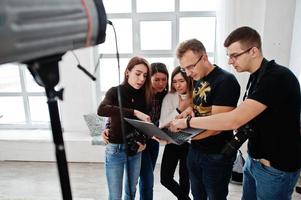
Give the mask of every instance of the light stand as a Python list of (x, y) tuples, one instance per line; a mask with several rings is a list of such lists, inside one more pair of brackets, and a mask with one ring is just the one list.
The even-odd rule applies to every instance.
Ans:
[(62, 100), (63, 89), (56, 91), (54, 87), (56, 86), (59, 81), (59, 74), (58, 63), (61, 59), (62, 54), (57, 55), (46, 57), (25, 63), (28, 64), (28, 68), (33, 76), (36, 82), (41, 86), (45, 88), (46, 93), (48, 101), (47, 100), (49, 112), (54, 144), (55, 144), (55, 149), (57, 165), (60, 179), (61, 189), (62, 195), (64, 200), (72, 200), (72, 196), (70, 184), (67, 164), (65, 152), (64, 141), (62, 135), (62, 131), (57, 101), (57, 97)]

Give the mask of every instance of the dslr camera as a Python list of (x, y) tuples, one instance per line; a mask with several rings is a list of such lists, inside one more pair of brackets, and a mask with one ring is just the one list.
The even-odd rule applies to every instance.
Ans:
[(236, 130), (236, 133), (232, 139), (228, 142), (226, 144), (223, 148), (221, 152), (224, 155), (228, 157), (230, 157), (237, 154), (236, 153), (237, 151), (248, 138), (255, 134), (255, 132), (254, 125), (251, 123), (247, 123), (247, 124), (243, 126)]
[(135, 129), (129, 133), (126, 137), (127, 147), (127, 154), (128, 156), (132, 156), (136, 154), (138, 154), (137, 153), (139, 146), (137, 143), (138, 142), (142, 143), (140, 144), (145, 144), (148, 138), (145, 134), (141, 133)]

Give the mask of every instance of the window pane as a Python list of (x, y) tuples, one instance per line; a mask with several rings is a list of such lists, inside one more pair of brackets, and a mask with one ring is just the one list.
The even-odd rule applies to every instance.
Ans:
[(31, 117), (31, 119), (33, 123), (50, 122), (49, 113), (48, 108), (47, 101), (46, 97), (38, 97), (34, 96), (36, 97), (29, 97), (29, 102)]
[(9, 123), (15, 124), (19, 124), (23, 123), (24, 124), (26, 120), (25, 119), (25, 115), (23, 101), (22, 97), (0, 97), (0, 115), (2, 115), (2, 118), (0, 118), (0, 124), (11, 124)]
[(215, 11), (217, 7), (217, 0), (209, 0), (211, 1), (205, 0), (180, 0), (180, 11)]
[[(103, 0), (103, 2), (105, 9), (107, 13), (127, 13), (131, 12), (131, 0)], [(116, 6), (117, 5), (119, 6)]]
[(172, 25), (171, 21), (145, 21), (140, 23), (141, 45), (141, 50), (170, 50), (172, 46)]
[[(133, 51), (133, 46), (132, 37), (133, 39), (132, 32), (132, 20), (130, 19), (110, 19), (113, 23), (116, 30), (117, 38), (118, 43), (119, 53), (132, 53)], [(108, 25), (106, 32), (106, 38), (105, 43), (99, 45), (99, 52), (102, 53), (116, 53), (115, 42), (115, 38), (114, 34), (113, 29), (112, 27)]]
[(19, 92), (21, 91), (21, 87), (19, 75), (19, 69), (17, 64), (3, 64), (5, 65), (0, 65), (0, 92)]
[(137, 12), (170, 12), (175, 10), (175, 1), (173, 0), (137, 0)]
[(180, 31), (179, 36), (180, 42), (181, 42), (188, 39), (195, 38), (199, 40), (204, 44), (207, 51), (208, 52), (212, 52), (214, 51), (215, 41), (215, 17), (188, 17), (186, 18), (181, 18), (180, 21)]
[[(111, 87), (116, 86), (119, 84), (118, 79), (118, 70), (117, 61), (114, 57), (114, 59), (101, 59), (100, 61), (100, 65), (101, 67), (99, 68), (100, 78), (100, 90), (102, 91), (106, 91), (111, 88)], [(120, 58), (120, 69), (121, 67), (120, 74), (120, 82), (122, 82), (124, 78), (124, 71), (128, 63), (129, 59), (122, 58), (121, 60)]]
[[(35, 81), (33, 77), (28, 69), (24, 69), (25, 77), (26, 88), (27, 92), (43, 92), (45, 91), (43, 87), (39, 86)], [(25, 65), (24, 67), (26, 67)]]

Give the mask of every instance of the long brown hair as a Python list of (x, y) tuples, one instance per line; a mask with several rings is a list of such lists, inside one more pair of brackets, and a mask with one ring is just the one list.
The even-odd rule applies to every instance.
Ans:
[(176, 75), (180, 73), (185, 80), (187, 84), (187, 93), (189, 96), (190, 99), (192, 97), (193, 85), (192, 79), (189, 77), (188, 77), (186, 73), (182, 72), (180, 66), (177, 66), (173, 71), (171, 77), (171, 90), (169, 90), (173, 93), (176, 92), (176, 89), (174, 88), (172, 82), (173, 84), (173, 79)]
[(143, 86), (142, 85), (142, 89), (144, 89), (145, 93), (145, 100), (148, 106), (149, 105), (151, 104), (152, 91), (151, 80), (151, 73), (150, 66), (146, 59), (145, 59), (141, 57), (136, 56), (132, 58), (131, 57), (130, 61), (129, 61), (124, 73), (124, 79), (123, 84), (128, 83), (128, 78), (127, 71), (131, 71), (136, 65), (142, 64), (146, 66), (147, 68), (147, 73), (145, 82)]

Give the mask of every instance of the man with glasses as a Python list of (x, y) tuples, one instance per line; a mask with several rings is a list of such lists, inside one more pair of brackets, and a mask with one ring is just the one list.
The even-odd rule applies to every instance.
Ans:
[(251, 73), (247, 87), (244, 100), (237, 108), (227, 113), (223, 113), (202, 118), (198, 117), (188, 120), (184, 119), (174, 120), (171, 124), (170, 130), (176, 131), (188, 126), (213, 130), (228, 130), (237, 129), (245, 124), (252, 125), (253, 131), (250, 135), (248, 143), (248, 157), (244, 166), (243, 191), (242, 199), (247, 200), (261, 199), (286, 200), (291, 199), (294, 187), (300, 175), (301, 161), (301, 137), (299, 128), (300, 122), (300, 86), (298, 80), (288, 68), (276, 64), (275, 61), (268, 61), (263, 56), (261, 48), (261, 38), (257, 31), (249, 27), (240, 27), (232, 32), (225, 40), (224, 45), (227, 49), (230, 64), (239, 72), (247, 72)]
[[(193, 102), (192, 106), (183, 111), (178, 117), (188, 117), (189, 120), (193, 116), (206, 116), (233, 110), (236, 106), (240, 93), (240, 87), (235, 77), (219, 67), (210, 63), (204, 45), (199, 41), (195, 39), (191, 39), (180, 44), (177, 49), (177, 57), (179, 60), (182, 71), (194, 80), (193, 98)], [(222, 148), (233, 136), (233, 131), (217, 131), (208, 129), (208, 130), (197, 136), (192, 139), (191, 144), (187, 158), (187, 162), (192, 192), (194, 200), (203, 199), (214, 199), (225, 200), (228, 193), (228, 186), (230, 179), (233, 165), (236, 155), (226, 159), (220, 152)]]

